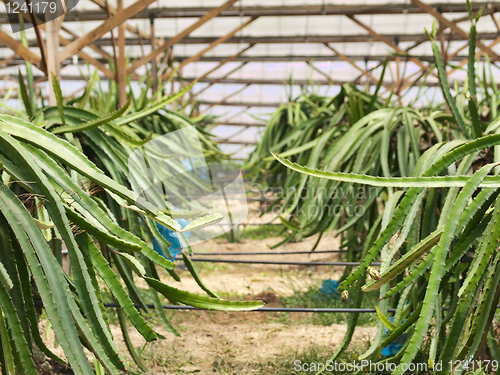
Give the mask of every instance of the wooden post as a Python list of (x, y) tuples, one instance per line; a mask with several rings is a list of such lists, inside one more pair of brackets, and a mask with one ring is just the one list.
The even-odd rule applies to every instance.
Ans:
[(60, 71), (59, 48), (59, 23), (57, 18), (46, 23), (46, 45), (47, 73), (49, 85), (49, 104), (54, 107), (57, 103), (53, 87), (52, 80), (52, 73), (60, 82)]
[[(179, 90), (180, 91), (187, 85), (185, 81), (181, 78), (183, 78), (183, 70), (181, 66), (178, 70), (179, 84), (180, 85)], [(186, 100), (184, 95), (179, 99), (180, 108), (183, 108), (185, 104)]]
[[(29, 15), (35, 32), (38, 45), (40, 50), (41, 56), (41, 62), (40, 64), (43, 69), (44, 67), (46, 72), (47, 70), (47, 65), (46, 58), (45, 45), (43, 39), (41, 35), (39, 24), (37, 18), (34, 13), (30, 12)], [(28, 6), (32, 6), (31, 0), (25, 0), (28, 5)]]
[[(123, 21), (118, 28), (118, 44), (119, 54), (117, 68), (117, 73), (119, 93), (119, 103), (120, 107), (125, 105), (127, 101), (126, 87), (127, 83), (126, 78), (127, 77), (126, 70), (125, 45), (125, 35), (126, 25)], [(117, 0), (117, 9), (120, 13), (123, 9), (123, 0)]]
[[(175, 79), (172, 79), (171, 82), (171, 95), (175, 93)], [(172, 104), (173, 109), (176, 110), (177, 110), (178, 104), (177, 106), (177, 101), (173, 101)], [(179, 72), (179, 77), (181, 76), (181, 72)]]
[[(151, 71), (153, 79), (152, 88), (152, 92), (155, 93), (158, 89), (158, 60), (156, 56), (151, 62)], [(154, 50), (156, 46), (155, 39), (156, 41), (155, 34), (155, 29), (154, 22), (155, 18), (153, 13), (150, 13), (149, 17), (150, 23), (150, 34), (151, 46), (152, 50)]]

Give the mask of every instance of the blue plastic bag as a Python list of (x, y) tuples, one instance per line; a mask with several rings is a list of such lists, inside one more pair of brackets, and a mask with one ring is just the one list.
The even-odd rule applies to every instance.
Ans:
[(322, 286), (314, 296), (320, 300), (327, 300), (338, 299), (340, 298), (340, 294), (338, 292), (339, 282), (335, 280), (329, 279), (325, 279), (322, 284)]
[[(172, 258), (169, 259), (162, 251), (156, 238), (153, 238), (153, 249), (158, 253), (169, 260), (173, 261), (178, 254), (180, 254), (183, 248), (177, 235), (175, 232), (156, 222), (155, 223), (157, 228), (159, 232), (171, 245), (169, 249)], [(183, 229), (190, 222), (184, 219), (183, 219), (175, 219), (180, 225)], [(191, 232), (185, 232), (184, 234), (186, 238), (189, 238)]]
[[(171, 230), (156, 222), (155, 223), (157, 228), (159, 232), (171, 245), (169, 249), (172, 258), (169, 259), (162, 251), (156, 238), (153, 238), (153, 249), (158, 253), (167, 259), (174, 261), (176, 256), (180, 254), (183, 248), (177, 235), (174, 231)], [(195, 160), (191, 158), (181, 159), (181, 164), (189, 171), (193, 171), (193, 167), (192, 162)], [(210, 181), (207, 167), (202, 167), (197, 170), (199, 177), (205, 180)], [(176, 219), (182, 228), (189, 224), (189, 221), (182, 219)], [(185, 232), (184, 235), (189, 240), (190, 232)], [(179, 208), (174, 207), (174, 211)]]
[(324, 294), (326, 294), (339, 297), (338, 296), (338, 288), (340, 284), (335, 280), (330, 279), (325, 279), (327, 280), (324, 280), (321, 289), (320, 287), (320, 292)]
[[(394, 341), (386, 347), (381, 352), (384, 356), (389, 357), (395, 355), (401, 350), (404, 345), (406, 341), (406, 334), (403, 334), (400, 336)], [(388, 329), (384, 327), (384, 335), (388, 334)], [(394, 322), (394, 317), (389, 317), (390, 322)]]

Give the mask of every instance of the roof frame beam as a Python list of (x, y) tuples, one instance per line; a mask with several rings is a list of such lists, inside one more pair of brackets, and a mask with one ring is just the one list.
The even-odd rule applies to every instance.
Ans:
[(212, 79), (206, 77), (207, 74), (201, 77), (196, 79), (197, 81), (201, 83), (208, 82), (209, 84), (205, 87), (196, 93), (194, 94), (193, 98), (186, 103), (186, 105), (188, 105), (193, 101), (202, 93), (209, 89), (212, 86), (222, 81), (228, 77), (230, 75), (239, 70), (248, 63), (244, 62), (234, 69), (233, 69), (220, 78)]
[[(105, 2), (101, 0), (90, 0), (94, 3), (99, 6), (102, 10), (109, 11), (110, 14), (113, 15), (119, 11), (108, 3), (110, 2)], [(141, 31), (138, 29), (126, 24), (126, 27), (128, 31), (135, 34), (144, 39), (149, 40), (151, 39), (151, 35)], [(157, 43), (162, 43), (162, 40), (159, 39), (155, 37), (153, 37), (154, 42)]]
[[(128, 68), (127, 73), (130, 74), (134, 72), (140, 67), (154, 59), (157, 56), (171, 47), (179, 41), (189, 35), (193, 31), (197, 29), (213, 18), (219, 15), (223, 11), (228, 8), (232, 5), (239, 0), (228, 0), (220, 6), (213, 9), (200, 18), (193, 24), (155, 49), (149, 54), (141, 58), (136, 61)], [(144, 1), (155, 1), (153, 0), (141, 0)]]
[[(411, 0), (413, 4), (414, 4), (431, 15), (437, 20), (441, 23), (452, 29), (456, 34), (460, 35), (463, 39), (468, 40), (469, 38), (469, 33), (466, 32), (457, 25), (442, 15), (438, 10), (427, 4), (426, 4), (419, 0)], [(484, 52), (488, 54), (491, 58), (497, 61), (500, 61), (500, 56), (490, 48), (486, 46), (479, 40), (476, 41), (476, 46)]]
[[(342, 59), (351, 65), (362, 73), (362, 76), (364, 76), (373, 81), (376, 82), (377, 80), (370, 72), (361, 68), (352, 60), (347, 56), (341, 53), (337, 50), (329, 45), (328, 43), (324, 43), (324, 45)], [(381, 84), (385, 87), (388, 86), (384, 83)]]
[(46, 73), (46, 66), (45, 69), (41, 64), (41, 57), (35, 53), (25, 46), (20, 42), (10, 36), (2, 30), (0, 28), (0, 42), (10, 49), (25, 60), (34, 65), (39, 69)]
[[(89, 48), (93, 50), (104, 58), (109, 61), (113, 59), (113, 57), (101, 48), (94, 43), (88, 45), (88, 49)], [(61, 30), (65, 32), (71, 36), (72, 37), (76, 39), (78, 38), (78, 35), (68, 28), (64, 26), (61, 26)], [(72, 41), (68, 39), (68, 44)]]
[(147, 7), (156, 0), (138, 0), (128, 7), (116, 13), (96, 28), (67, 45), (60, 53), (60, 60), (61, 62), (65, 60), (80, 51), (87, 46), (131, 17)]
[[(255, 21), (259, 17), (251, 17), (251, 18), (224, 36), (219, 38), (213, 42), (205, 48), (196, 54), (181, 62), (177, 69), (181, 69), (188, 64), (196, 61), (206, 53), (214, 48), (220, 44), (223, 43), (240, 31)], [(161, 76), (162, 80), (168, 79), (175, 71), (175, 69), (172, 69)]]
[[(491, 48), (500, 43), (500, 37), (499, 37), (487, 46), (489, 47), (487, 48)], [(463, 58), (458, 65), (458, 67), (462, 67), (466, 65), (468, 62), (468, 58)], [(485, 52), (481, 50), (482, 51), (477, 51), (475, 54), (475, 59), (476, 59), (484, 54)], [(451, 75), (453, 73), (459, 69), (455, 68), (452, 68), (451, 70), (447, 72), (447, 76)]]
[(328, 79), (329, 83), (332, 84), (337, 85), (341, 85), (342, 83), (333, 79), (326, 73), (320, 69), (316, 67), (312, 61), (306, 61), (307, 64), (311, 66), (311, 68), (315, 70), (323, 76)]
[[(247, 84), (249, 83), (253, 85), (283, 85), (284, 80), (280, 79), (267, 79), (225, 78), (226, 79), (218, 78), (206, 78), (197, 82), (199, 83), (227, 84), (236, 85)], [(297, 86), (317, 85), (321, 85), (325, 86), (332, 85), (331, 81), (325, 80), (296, 79), (292, 83)], [(83, 77), (79, 75), (66, 75), (62, 74), (61, 79), (71, 81), (78, 81), (91, 79), (89, 77)], [(342, 85), (346, 83), (360, 84), (359, 77), (354, 80), (348, 79), (349, 80), (336, 81), (336, 85)], [(183, 77), (182, 80), (188, 82), (196, 81), (196, 77)], [(36, 78), (40, 83), (47, 79), (37, 74)], [(439, 82), (427, 82), (426, 86), (438, 86)], [(8, 75), (1, 75), (0, 79), (10, 76)], [(376, 82), (367, 83), (372, 86), (376, 85)], [(393, 85), (395, 82), (385, 82), (389, 85)], [(101, 76), (101, 80), (105, 78)]]
[[(230, 17), (237, 18), (241, 16), (257, 16), (264, 17), (287, 16), (325, 16), (355, 14), (362, 15), (417, 14), (426, 13), (418, 7), (412, 4), (402, 2), (394, 4), (364, 5), (339, 5), (335, 4), (315, 5), (281, 6), (245, 6), (241, 8), (234, 6), (230, 7), (220, 14), (219, 17)], [(155, 18), (199, 18), (211, 10), (207, 7), (164, 7), (155, 9)], [(104, 21), (107, 17), (104, 13), (98, 10), (87, 10), (83, 11), (73, 10), (66, 15), (65, 22), (88, 21)], [(456, 13), (467, 13), (465, 2), (455, 3), (436, 2), (431, 4), (433, 7), (442, 8), (445, 12)], [(150, 12), (144, 10), (130, 17), (130, 19), (148, 19)], [(483, 4), (478, 2), (472, 2), (472, 11), (476, 13)], [(500, 3), (497, 1), (490, 3), (493, 9), (500, 9)], [(0, 22), (4, 24), (8, 24), (8, 20), (5, 14), (5, 18), (0, 18)], [(92, 0), (102, 8), (103, 2), (99, 0)]]
[[(233, 55), (223, 59), (217, 66), (211, 69), (198, 78), (199, 80), (205, 78), (226, 64), (235, 60), (239, 57), (245, 52), (252, 48), (255, 44), (251, 44), (234, 55)], [(242, 64), (243, 67), (246, 63), (245, 61), (245, 64)]]
[[(394, 43), (389, 39), (378, 33), (370, 27), (362, 22), (352, 15), (348, 15), (346, 16), (359, 26), (366, 30), (367, 32), (375, 38), (384, 43), (399, 53), (405, 53), (405, 51), (400, 48)], [(419, 60), (410, 56), (408, 59), (420, 67), (426, 69), (430, 68)]]
[[(428, 41), (428, 36), (424, 35), (417, 40), (414, 45), (411, 46), (404, 51), (408, 52), (417, 47), (423, 43)], [(496, 12), (496, 8), (492, 7), (490, 3), (487, 9), (483, 11), (483, 16), (492, 15)], [(457, 24), (465, 21), (469, 21), (469, 16), (464, 16), (451, 20), (452, 23)], [(448, 26), (440, 23), (438, 30), (438, 32), (445, 31), (448, 27)], [(478, 39), (488, 39), (483, 36), (478, 35)], [(454, 40), (457, 40), (459, 36), (456, 36), (457, 39), (453, 39), (454, 37), (452, 32), (451, 38)], [(472, 10), (473, 14), (477, 13), (478, 9)], [(491, 37), (492, 40), (495, 37)]]
[[(292, 57), (286, 56), (243, 56), (232, 60), (236, 63), (247, 63), (284, 62), (303, 62), (307, 61), (322, 62), (330, 62), (334, 63), (344, 61), (337, 56), (331, 55), (321, 55), (307, 56), (301, 55)], [(370, 56), (368, 60), (365, 60), (364, 56), (351, 55), (347, 56), (353, 61), (362, 62), (367, 61), (369, 62), (380, 63), (385, 61), (386, 57), (388, 57), (388, 61), (394, 61), (397, 56), (384, 56), (382, 55)], [(203, 57), (196, 63), (200, 64), (219, 63), (228, 57), (222, 56), (220, 57)], [(468, 56), (461, 54), (457, 55), (455, 50), (454, 54), (449, 54), (449, 62), (453, 61), (460, 62)], [(16, 66), (24, 63), (24, 61), (19, 57), (9, 60), (8, 66)], [(430, 55), (419, 55), (418, 58), (433, 64), (434, 61), (434, 57)], [(188, 57), (182, 56), (178, 56), (173, 59), (177, 62), (181, 62)], [(104, 64), (108, 62), (108, 59), (97, 58), (96, 61)], [(69, 61), (65, 61), (62, 65), (63, 66), (73, 65)], [(86, 63), (85, 59), (82, 58), (78, 59), (78, 63)], [(135, 79), (139, 78), (139, 75), (135, 74)], [(484, 61), (484, 57), (480, 59)], [(204, 76), (199, 78), (205, 78)]]
[(227, 102), (227, 100), (236, 95), (240, 93), (249, 87), (253, 83), (246, 83), (241, 87), (230, 94), (226, 96), (222, 99), (212, 104), (201, 112), (198, 114), (201, 115), (206, 114), (209, 110), (216, 106), (222, 105), (223, 104)]
[[(108, 68), (107, 68), (105, 64), (94, 58), (82, 51), (78, 51), (77, 55), (90, 64), (94, 66), (102, 72), (109, 78), (114, 78), (114, 73)], [(71, 40), (68, 40), (58, 33), (59, 43), (65, 46), (71, 43)], [(20, 13), (26, 21), (31, 22), (31, 18), (29, 14), (25, 12), (21, 11)], [(38, 31), (41, 30), (47, 32), (46, 28), (46, 24), (41, 23), (37, 27)], [(11, 2), (11, 0), (2, 0), (4, 3)], [(97, 46), (96, 49), (100, 50)], [(24, 59), (27, 61), (31, 62), (31, 61)], [(34, 65), (38, 67), (35, 63)], [(45, 72), (47, 71), (41, 70)]]

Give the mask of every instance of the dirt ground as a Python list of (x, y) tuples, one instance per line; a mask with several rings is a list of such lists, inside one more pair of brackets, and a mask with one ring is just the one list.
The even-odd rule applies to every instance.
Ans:
[[(129, 334), (134, 347), (140, 348), (142, 357), (148, 368), (148, 374), (169, 374), (186, 373), (215, 374), (214, 364), (218, 358), (228, 358), (240, 362), (251, 362), (275, 359), (287, 352), (299, 352), (313, 345), (335, 349), (341, 343), (346, 331), (346, 326), (337, 324), (326, 326), (307, 324), (293, 324), (293, 317), (285, 324), (272, 319), (279, 313), (268, 314), (256, 312), (230, 313), (194, 311), (176, 311), (174, 324), (181, 334), (180, 339), (167, 332), (162, 325), (153, 328), (167, 338), (147, 344), (138, 332), (130, 327)], [(248, 300), (261, 298), (268, 307), (280, 306), (280, 297), (291, 295), (300, 291), (306, 291), (312, 284), (328, 278), (337, 279), (343, 271), (343, 267), (319, 267), (279, 265), (198, 263), (203, 282), (214, 292)], [(246, 252), (309, 251), (318, 238), (313, 237), (297, 243), (289, 243), (273, 251), (269, 247), (279, 242), (282, 238), (270, 238), (263, 240), (245, 240), (241, 243), (231, 244), (224, 240), (214, 240), (195, 246), (195, 252)], [(339, 259), (339, 253), (319, 253), (315, 254), (232, 256), (224, 255), (219, 258), (230, 259), (305, 261), (334, 261)], [(197, 293), (203, 293), (189, 273), (181, 272), (181, 282), (176, 282), (165, 276), (165, 283), (180, 289)], [(353, 342), (366, 342), (376, 335), (376, 327), (357, 327)], [(339, 248), (339, 240), (332, 235), (323, 237), (316, 250), (330, 250)], [(113, 324), (112, 332), (121, 353), (128, 355), (119, 326)], [(48, 346), (53, 348), (53, 336), (49, 335)], [(147, 287), (139, 278), (136, 284), (140, 287)], [(61, 347), (53, 349), (57, 354), (63, 355)], [(42, 320), (40, 328), (44, 333), (46, 323)], [(267, 218), (254, 219), (249, 222), (263, 221)], [(131, 369), (136, 367), (130, 359)]]
[[(295, 289), (306, 290), (310, 280), (298, 279), (293, 271), (314, 270), (313, 279), (338, 278), (343, 271), (343, 267), (316, 267), (300, 266), (255, 264), (235, 265), (220, 262), (219, 267), (224, 268), (224, 272), (216, 272), (204, 274), (203, 280), (207, 286), (217, 292), (244, 294), (256, 294), (266, 290), (272, 290), (280, 295), (288, 295), (293, 294)], [(245, 240), (241, 243), (228, 243), (224, 240), (211, 240), (196, 247), (195, 251), (204, 252), (266, 252), (271, 254), (277, 251), (282, 252), (309, 251), (317, 240), (316, 236), (297, 243), (289, 243), (282, 246), (276, 251), (269, 248), (282, 240), (281, 238), (271, 238), (263, 240)], [(194, 258), (211, 258), (245, 260), (313, 262), (319, 261), (332, 262), (338, 260), (338, 253), (318, 253), (316, 254), (262, 255), (240, 256), (203, 256), (195, 255)], [(200, 292), (200, 289), (192, 277), (183, 277), (180, 283), (176, 283), (175, 287), (192, 292)], [(331, 236), (327, 236), (321, 240), (316, 250), (330, 250), (339, 248), (339, 240)]]
[[(128, 333), (135, 348), (142, 350), (143, 361), (148, 369), (147, 374), (174, 374), (195, 372), (202, 374), (214, 374), (213, 364), (218, 358), (229, 357), (235, 361), (252, 363), (275, 359), (286, 353), (305, 351), (311, 346), (326, 347), (333, 350), (341, 343), (346, 331), (346, 325), (334, 324), (330, 326), (283, 324), (275, 322), (266, 322), (267, 317), (260, 313), (231, 313), (229, 318), (221, 313), (215, 313), (220, 316), (216, 319), (202, 311), (195, 320), (187, 319), (180, 327), (181, 338), (168, 333), (162, 325), (154, 327), (155, 331), (165, 336), (165, 340), (160, 340), (147, 344), (140, 334), (131, 328)], [(119, 326), (112, 324), (112, 334), (118, 349), (129, 361), (129, 368), (137, 370), (128, 354)], [(365, 343), (376, 335), (376, 327), (357, 327), (353, 339), (353, 343)], [(47, 346), (58, 355), (65, 358), (61, 347), (53, 348), (54, 338), (52, 333), (46, 342)], [(46, 328), (43, 320), (40, 324), (41, 331)], [(47, 365), (47, 374), (55, 373)], [(89, 359), (93, 361), (92, 355), (87, 351)], [(252, 314), (252, 318), (247, 320), (248, 314)]]
[[(253, 362), (276, 358), (284, 353), (305, 350), (312, 345), (325, 346), (336, 348), (342, 340), (346, 331), (346, 325), (319, 326), (309, 325), (286, 325), (278, 323), (267, 323), (263, 324), (242, 322), (225, 324), (218, 323), (198, 324), (188, 327), (186, 331), (182, 332), (180, 338), (170, 335), (159, 327), (159, 331), (168, 337), (149, 346), (147, 355), (150, 359), (149, 374), (173, 374), (178, 372), (165, 366), (172, 359), (168, 356), (176, 355), (178, 364), (184, 371), (199, 370), (199, 374), (214, 374), (213, 364), (216, 359), (228, 355), (239, 362)], [(375, 332), (373, 327), (361, 327), (356, 330), (354, 341), (360, 342), (368, 340)], [(132, 333), (132, 341), (138, 343), (144, 341), (139, 333)], [(115, 327), (112, 331), (116, 338), (120, 337), (119, 328)], [(126, 351), (125, 345), (118, 341), (118, 347), (122, 352)]]

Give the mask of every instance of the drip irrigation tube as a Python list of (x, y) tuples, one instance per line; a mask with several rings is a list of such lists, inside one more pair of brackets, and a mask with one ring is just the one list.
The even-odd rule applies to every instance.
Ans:
[[(259, 309), (242, 311), (240, 312), (293, 312), (316, 313), (376, 313), (376, 309), (368, 308), (287, 308), (275, 307), (277, 308), (269, 307), (264, 307)], [(186, 310), (190, 311), (194, 310), (203, 311), (219, 311), (217, 310), (213, 310), (197, 308), (192, 306), (180, 305), (162, 305), (162, 308), (166, 310)], [(120, 308), (121, 305), (114, 303), (103, 303), (104, 307), (115, 308)], [(43, 306), (43, 302), (40, 300), (33, 300), (35, 305)], [(397, 308), (388, 308), (386, 312), (396, 312)], [(445, 306), (440, 309), (444, 311), (449, 310), (449, 307)], [(155, 305), (145, 305), (149, 308), (154, 309)], [(134, 307), (139, 308), (142, 306), (134, 304)], [(500, 308), (500, 304), (496, 308)]]
[[(243, 312), (294, 312), (317, 313), (376, 313), (376, 309), (366, 308), (298, 308), (265, 307), (254, 310), (240, 311)], [(162, 308), (166, 310), (186, 310), (193, 311), (191, 310), (206, 311), (216, 311), (218, 310), (213, 310), (198, 308), (192, 306), (180, 305), (162, 305)], [(103, 303), (104, 307), (113, 308), (119, 308), (122, 306), (117, 303)], [(43, 302), (40, 300), (34, 300), (34, 305), (43, 306)], [(396, 308), (389, 308), (386, 312), (395, 312)], [(149, 308), (154, 309), (155, 305), (145, 305)], [(142, 306), (134, 303), (134, 307), (139, 308)], [(441, 309), (446, 310), (446, 307)]]
[[(338, 249), (336, 250), (329, 250), (307, 251), (300, 251), (278, 252), (233, 252), (235, 253), (229, 252), (218, 252), (220, 253), (212, 252), (193, 252), (193, 255), (202, 256), (207, 256), (214, 255), (218, 256), (223, 255), (276, 255), (299, 254), (308, 254), (331, 253), (344, 253), (348, 250)], [(361, 251), (360, 249), (356, 249), (353, 251)]]
[[(281, 261), (262, 261), (244, 260), (222, 259), (198, 258), (191, 258), (192, 261), (199, 262), (227, 263), (257, 264), (287, 265), (293, 265), (316, 266), (359, 266), (361, 262), (303, 262)], [(382, 264), (379, 262), (377, 263), (372, 263), (371, 266), (379, 266)]]
[[(376, 313), (376, 309), (366, 308), (295, 308), (267, 307), (269, 308), (264, 307), (259, 309), (246, 311), (244, 312), (294, 312), (317, 313)], [(212, 311), (217, 311), (198, 308), (190, 306), (180, 305), (162, 305), (163, 309), (168, 310), (189, 310)], [(119, 304), (104, 304), (105, 307), (109, 307), (116, 308), (120, 307)], [(386, 310), (389, 312), (396, 312), (396, 308), (391, 308)], [(154, 308), (154, 305), (146, 305), (150, 308)]]

